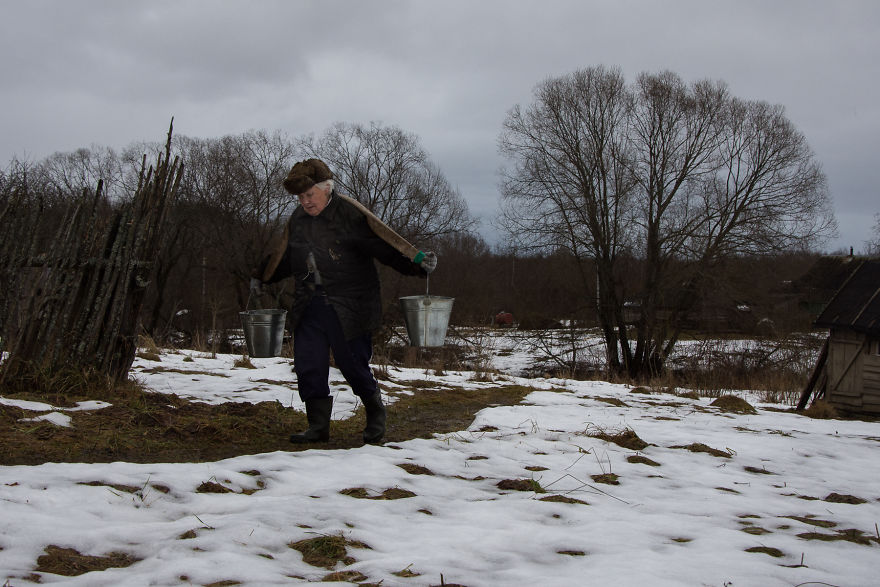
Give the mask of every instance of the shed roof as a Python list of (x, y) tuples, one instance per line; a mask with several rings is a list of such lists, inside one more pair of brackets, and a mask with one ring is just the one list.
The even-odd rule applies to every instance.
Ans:
[(880, 337), (880, 260), (866, 260), (861, 263), (838, 290), (815, 322), (816, 326), (823, 327), (847, 328)]

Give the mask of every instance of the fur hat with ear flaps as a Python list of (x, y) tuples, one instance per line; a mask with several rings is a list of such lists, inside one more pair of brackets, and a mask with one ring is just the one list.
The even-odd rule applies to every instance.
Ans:
[(284, 188), (290, 193), (294, 195), (299, 195), (306, 191), (318, 183), (333, 178), (333, 175), (326, 164), (322, 161), (318, 159), (312, 158), (296, 163), (292, 168), (283, 182)]

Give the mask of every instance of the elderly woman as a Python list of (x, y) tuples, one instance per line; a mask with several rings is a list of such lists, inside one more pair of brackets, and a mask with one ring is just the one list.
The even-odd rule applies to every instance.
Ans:
[(331, 349), (337, 367), (365, 407), (367, 422), (363, 434), (364, 443), (379, 443), (385, 434), (386, 412), (378, 386), (369, 364), (372, 354), (372, 334), (381, 324), (382, 313), (379, 280), (374, 258), (405, 275), (425, 276), (436, 268), (437, 260), (435, 253), (419, 254), (417, 262), (409, 259), (373, 232), (364, 214), (346, 198), (338, 196), (334, 190), (333, 176), (326, 164), (317, 158), (295, 163), (283, 183), (285, 189), (299, 198), (300, 204), (291, 215), (286, 232), (286, 248), (267, 259), (254, 284), (272, 283), (291, 276), (296, 279), (295, 296), (290, 315), (294, 338), (294, 368), (297, 376), (299, 393), (306, 406), (308, 429), (290, 437), (292, 443), (327, 442), (329, 438), (332, 403), (328, 381)]

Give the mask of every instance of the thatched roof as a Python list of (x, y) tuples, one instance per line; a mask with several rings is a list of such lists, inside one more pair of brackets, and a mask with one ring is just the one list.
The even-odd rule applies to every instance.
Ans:
[(819, 327), (847, 328), (874, 336), (880, 336), (880, 260), (866, 260), (861, 263), (837, 291), (814, 324)]

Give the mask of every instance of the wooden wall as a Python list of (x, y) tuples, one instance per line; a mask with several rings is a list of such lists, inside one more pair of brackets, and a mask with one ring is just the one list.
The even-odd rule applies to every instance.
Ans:
[(875, 348), (874, 341), (864, 335), (853, 331), (832, 329), (828, 357), (826, 367), (827, 377), (826, 400), (835, 407), (844, 412), (849, 412), (880, 415), (880, 356), (871, 353)]

